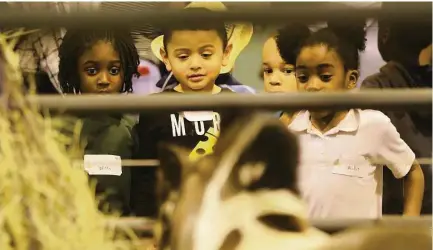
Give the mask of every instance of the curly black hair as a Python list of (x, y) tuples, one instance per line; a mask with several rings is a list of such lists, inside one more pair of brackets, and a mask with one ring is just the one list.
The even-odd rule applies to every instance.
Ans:
[(299, 46), (303, 43), (305, 39), (309, 37), (311, 33), (307, 25), (299, 23), (293, 23), (283, 27), (279, 29), (275, 38), (279, 52), (282, 57), (287, 64), (295, 65), (296, 61), (297, 53), (299, 49)]
[[(385, 61), (395, 60), (396, 61), (406, 61), (408, 56), (418, 59), (419, 52), (432, 43), (432, 2), (382, 2), (381, 7), (381, 13), (378, 19), (379, 28), (378, 35), (379, 36), (378, 43), (379, 52)], [(386, 15), (386, 12), (398, 11), (404, 9), (413, 9), (418, 8), (417, 18), (411, 18), (405, 15), (401, 16), (397, 19), (392, 16)], [(381, 40), (385, 37), (387, 37), (386, 41)]]
[(326, 45), (330, 49), (334, 49), (341, 59), (345, 70), (358, 70), (360, 65), (359, 58), (359, 53), (365, 50), (366, 37), (365, 26), (365, 19), (350, 18), (343, 23), (340, 23), (332, 21), (328, 22), (328, 27), (319, 30), (311, 34), (303, 43), (300, 47), (307, 47), (322, 44)]
[(86, 50), (90, 48), (99, 41), (109, 41), (114, 45), (114, 49), (119, 53), (123, 75), (124, 83), (121, 92), (132, 92), (132, 76), (139, 77), (138, 66), (140, 62), (137, 50), (130, 32), (126, 30), (114, 30), (110, 29), (105, 30), (101, 29), (75, 29), (73, 30), (68, 30), (59, 49), (59, 56), (60, 60), (59, 67), (59, 81), (63, 93), (75, 93), (79, 92), (80, 86), (80, 81), (78, 73), (78, 62), (79, 58)]

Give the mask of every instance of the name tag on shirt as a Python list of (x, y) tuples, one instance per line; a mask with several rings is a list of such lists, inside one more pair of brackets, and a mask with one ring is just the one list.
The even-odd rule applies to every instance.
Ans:
[(361, 178), (366, 178), (370, 175), (374, 175), (376, 168), (375, 166), (371, 165), (368, 156), (360, 155), (355, 155), (353, 156), (341, 156), (334, 162), (334, 166), (332, 168), (332, 173), (335, 174), (343, 175)]
[(337, 165), (333, 167), (332, 173), (335, 174), (350, 176), (354, 177), (363, 178), (367, 177), (368, 175), (367, 171), (365, 171), (365, 168), (359, 166), (351, 165)]
[(121, 157), (116, 155), (84, 155), (84, 168), (86, 172), (90, 175), (106, 175), (119, 176), (122, 174), (122, 170)]

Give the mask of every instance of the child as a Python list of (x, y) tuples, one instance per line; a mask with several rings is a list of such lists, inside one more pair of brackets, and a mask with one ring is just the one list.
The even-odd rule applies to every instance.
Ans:
[[(167, 70), (172, 72), (178, 83), (174, 88), (167, 89), (158, 95), (167, 93), (186, 94), (200, 94), (207, 95), (233, 92), (229, 90), (218, 86), (214, 83), (220, 73), (222, 66), (227, 65), (231, 50), (233, 46), (228, 44), (226, 30), (223, 24), (215, 24), (204, 22), (198, 22), (193, 24), (177, 23), (164, 32), (163, 43), (161, 54)], [(136, 157), (142, 159), (157, 159), (157, 146), (162, 143), (179, 145), (192, 149), (188, 157), (195, 159), (212, 152), (214, 144), (219, 134), (222, 115), (212, 112), (200, 112), (160, 113), (155, 115), (141, 114), (136, 128), (139, 138), (139, 150)], [(133, 168), (133, 188), (139, 192), (134, 192), (133, 202), (134, 212), (139, 216), (156, 216), (157, 210), (155, 191), (155, 168)], [(205, 11), (193, 8), (184, 11)]]
[[(377, 218), (382, 216), (382, 165), (385, 161), (397, 179), (405, 176), (405, 215), (419, 215), (420, 211), (424, 186), (424, 178), (421, 168), (415, 161), (415, 155), (402, 139), (388, 117), (379, 111), (369, 110), (351, 109), (342, 111), (323, 110), (300, 113), (292, 122), (289, 127), (293, 131), (299, 135), (301, 149), (300, 182), (300, 190), (309, 207), (309, 216), (315, 218)], [(302, 45), (296, 60), (296, 74), (299, 91), (315, 92), (322, 91), (326, 92), (354, 89), (359, 76), (359, 56), (358, 51), (365, 49), (365, 35), (363, 25), (352, 24), (351, 28), (339, 27), (329, 23), (328, 28), (322, 29), (312, 34)]]
[[(254, 89), (246, 85), (243, 85), (232, 76), (233, 67), (237, 58), (242, 51), (248, 44), (253, 34), (253, 25), (250, 23), (237, 23), (236, 25), (232, 24), (226, 24), (227, 41), (227, 45), (232, 47), (231, 52), (227, 60), (227, 63), (221, 69), (220, 74), (215, 81), (215, 84), (220, 87), (229, 89), (234, 92), (239, 93), (255, 93)], [(223, 3), (210, 1), (212, 2), (190, 2), (184, 9), (204, 8), (211, 11), (226, 11), (227, 9)], [(162, 77), (159, 82), (155, 85), (162, 90), (175, 87), (178, 82), (176, 78), (166, 72), (166, 74), (162, 74)], [(151, 48), (155, 56), (161, 60), (163, 60), (160, 51), (163, 46), (163, 42), (160, 36), (152, 41)]]
[[(133, 40), (128, 31), (100, 30), (68, 30), (60, 47), (59, 52), (60, 61), (59, 68), (59, 80), (63, 93), (70, 94), (113, 94), (128, 93), (132, 91), (132, 78), (139, 75), (137, 70), (139, 59)], [(85, 155), (114, 155), (119, 156), (123, 159), (131, 159), (134, 144), (132, 130), (135, 120), (126, 116), (96, 114), (91, 116), (81, 117), (83, 121), (82, 139), (87, 142), (85, 149)], [(91, 178), (97, 181), (96, 193), (107, 197), (103, 200), (108, 203), (110, 210), (118, 211), (125, 215), (130, 214), (130, 172), (129, 168), (123, 168), (120, 176), (99, 172), (90, 172)]]
[[(262, 54), (262, 75), (264, 82), (264, 88), (266, 92), (273, 93), (284, 93), (297, 91), (296, 79), (294, 69), (296, 61), (296, 51), (299, 45), (305, 38), (309, 36), (310, 32), (308, 26), (297, 24), (291, 24), (279, 29), (277, 33), (269, 38), (264, 44)], [(283, 112), (279, 111), (278, 115), (284, 124), (289, 125), (296, 112)], [(283, 60), (280, 54), (280, 49), (286, 52), (286, 60)], [(282, 48), (278, 48), (277, 43), (277, 39), (281, 44)]]
[(278, 35), (274, 35), (268, 38), (264, 44), (262, 52), (262, 71), (264, 83), (264, 88), (265, 92), (272, 93), (277, 93), (292, 92), (297, 91), (296, 80), (295, 76), (294, 71), (295, 62), (289, 63), (285, 62), (281, 57), (276, 43), (276, 39)]
[[(379, 30), (377, 43), (381, 56), (386, 63), (377, 74), (367, 77), (362, 84), (360, 88), (378, 88), (382, 89), (405, 88), (417, 89), (421, 88), (432, 89), (432, 24), (431, 20), (432, 10), (430, 2), (404, 3), (385, 2), (380, 5), (383, 12), (400, 9), (409, 8), (416, 4), (423, 13), (417, 13), (418, 19), (402, 18), (397, 22), (384, 13), (379, 19)], [(432, 158), (432, 108), (427, 110), (409, 111), (401, 110), (397, 112), (385, 110), (384, 111), (404, 140), (416, 154), (420, 158)], [(392, 174), (388, 171), (384, 171), (384, 214), (401, 213), (403, 208), (403, 199), (402, 192), (403, 182), (392, 178)], [(432, 168), (431, 164), (422, 165), (426, 184), (424, 193), (422, 214), (432, 215)]]

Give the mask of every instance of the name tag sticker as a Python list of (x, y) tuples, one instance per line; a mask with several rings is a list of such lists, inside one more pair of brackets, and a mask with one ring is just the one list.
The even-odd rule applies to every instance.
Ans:
[(86, 172), (90, 175), (106, 175), (119, 176), (122, 174), (122, 170), (121, 157), (116, 155), (84, 155), (84, 168)]
[(359, 166), (351, 165), (335, 165), (333, 168), (332, 173), (335, 174), (350, 176), (355, 177), (364, 178), (368, 176), (368, 174), (363, 167)]
[(376, 170), (376, 167), (370, 163), (368, 156), (362, 155), (342, 155), (335, 161), (332, 167), (332, 173), (335, 174), (348, 176), (362, 178), (367, 178), (374, 175)]

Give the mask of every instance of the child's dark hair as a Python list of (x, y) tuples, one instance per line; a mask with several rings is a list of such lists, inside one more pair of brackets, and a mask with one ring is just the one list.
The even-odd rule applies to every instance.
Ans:
[[(180, 21), (170, 25), (169, 27), (164, 27), (163, 30), (164, 39), (163, 40), (164, 49), (166, 50), (168, 42), (171, 40), (172, 34), (175, 31), (182, 31), (187, 30), (202, 31), (200, 30), (206, 31), (215, 30), (222, 41), (223, 45), (223, 51), (226, 48), (228, 41), (227, 31), (224, 23), (212, 22), (204, 22), (196, 21), (190, 22)], [(187, 11), (192, 14), (197, 13), (207, 13), (212, 11), (204, 8), (189, 8), (182, 11)]]
[(306, 25), (298, 23), (292, 23), (294, 24), (287, 25), (280, 29), (275, 37), (276, 43), (281, 56), (287, 64), (296, 65), (296, 60), (297, 54), (299, 47), (310, 34), (311, 33), (309, 29)]
[[(413, 54), (417, 57), (420, 51), (432, 43), (432, 2), (381, 2), (381, 14), (378, 19), (379, 27), (379, 39), (384, 35), (387, 37), (386, 45), (379, 42), (378, 46), (382, 56), (385, 61), (394, 60), (400, 61), (405, 59), (406, 54)], [(398, 11), (404, 9), (413, 9), (418, 8), (417, 18), (412, 18), (403, 15), (398, 18), (394, 16), (388, 16), (386, 12)]]
[(74, 93), (79, 91), (80, 85), (80, 81), (78, 73), (78, 62), (79, 58), (86, 50), (91, 48), (96, 43), (99, 41), (108, 41), (112, 43), (115, 50), (119, 53), (123, 75), (123, 86), (120, 92), (132, 92), (132, 77), (134, 76), (138, 78), (140, 75), (138, 72), (139, 56), (132, 37), (129, 31), (125, 30), (113, 30), (91, 29), (79, 29), (75, 30), (68, 30), (59, 49), (59, 56), (60, 60), (59, 67), (59, 81), (63, 93)]
[(343, 25), (335, 22), (328, 22), (328, 27), (319, 30), (311, 34), (311, 36), (306, 39), (300, 48), (324, 44), (330, 49), (334, 49), (342, 61), (344, 66), (345, 71), (350, 70), (359, 70), (359, 52), (365, 50), (366, 35), (365, 30), (365, 19), (359, 20), (346, 20)]

